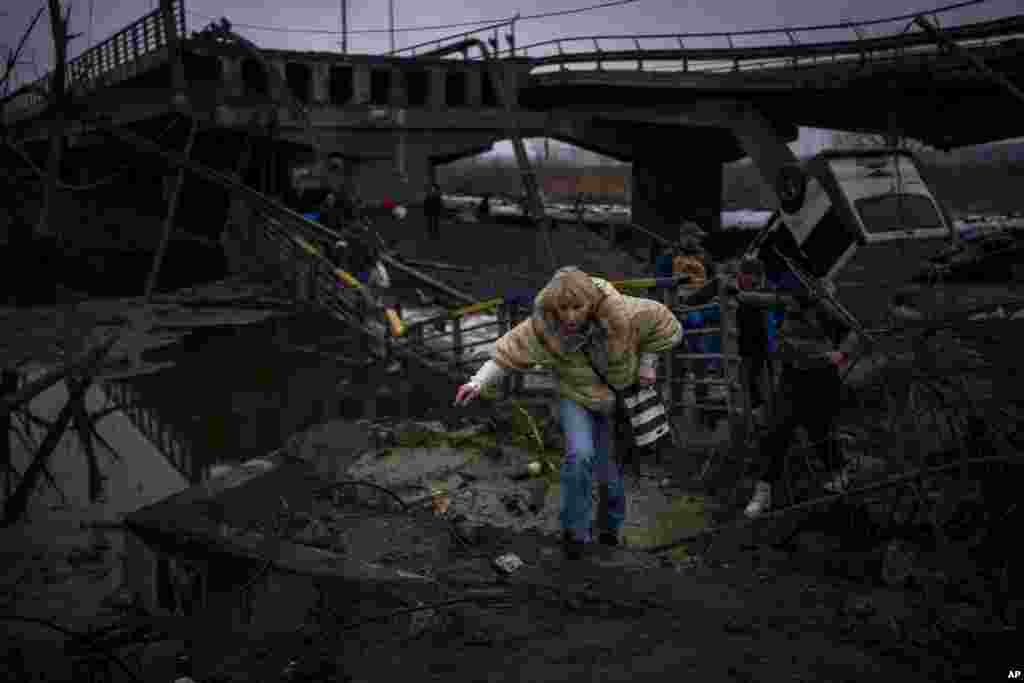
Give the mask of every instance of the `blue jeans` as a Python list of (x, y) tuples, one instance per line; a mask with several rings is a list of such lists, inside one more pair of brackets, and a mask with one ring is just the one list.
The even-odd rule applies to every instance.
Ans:
[(577, 540), (587, 542), (591, 540), (591, 527), (593, 500), (592, 485), (595, 472), (599, 481), (607, 487), (608, 507), (608, 518), (599, 521), (599, 526), (613, 533), (618, 533), (625, 519), (626, 507), (625, 489), (620, 469), (610, 456), (613, 428), (613, 417), (593, 412), (564, 397), (560, 402), (560, 419), (566, 442), (566, 452), (561, 471), (561, 487), (560, 518), (563, 530), (570, 532)]

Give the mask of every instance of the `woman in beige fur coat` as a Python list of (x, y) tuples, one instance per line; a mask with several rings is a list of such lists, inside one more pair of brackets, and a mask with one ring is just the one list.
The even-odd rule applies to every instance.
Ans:
[(682, 340), (682, 327), (670, 310), (659, 302), (623, 295), (607, 282), (571, 266), (560, 269), (535, 298), (533, 314), (498, 340), (492, 357), (469, 382), (459, 388), (455, 402), (461, 406), (475, 399), (484, 387), (500, 379), (509, 370), (524, 371), (538, 364), (552, 370), (557, 377), (561, 426), (565, 434), (566, 454), (561, 470), (560, 514), (565, 552), (571, 558), (581, 557), (585, 543), (591, 542), (592, 484), (594, 472), (608, 490), (608, 518), (600, 521), (600, 542), (618, 546), (620, 529), (625, 519), (626, 503), (621, 471), (610, 459), (615, 403), (613, 390), (598, 378), (587, 355), (617, 392), (637, 383), (650, 386), (655, 380), (657, 354), (669, 350)]

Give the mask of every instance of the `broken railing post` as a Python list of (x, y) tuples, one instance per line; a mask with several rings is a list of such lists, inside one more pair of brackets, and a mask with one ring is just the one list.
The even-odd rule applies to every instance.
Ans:
[[(185, 174), (185, 166), (179, 166), (170, 195), (161, 239), (154, 257), (153, 265), (147, 280), (145, 290), (145, 297), (147, 301), (151, 300), (154, 291), (173, 227)], [(186, 161), (190, 158), (198, 126), (198, 120), (193, 119), (185, 146), (184, 157)]]

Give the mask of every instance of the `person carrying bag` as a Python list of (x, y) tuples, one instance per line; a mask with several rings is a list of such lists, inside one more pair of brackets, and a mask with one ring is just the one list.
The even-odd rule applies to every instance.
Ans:
[[(619, 464), (623, 466), (633, 463), (633, 447), (654, 450), (662, 438), (671, 432), (667, 413), (657, 390), (652, 386), (645, 386), (639, 383), (630, 386), (623, 390), (616, 390), (609, 382), (590, 357), (588, 348), (588, 359), (594, 372), (603, 383), (608, 386), (615, 396), (615, 431), (618, 443), (631, 445), (629, 449), (618, 457)], [(656, 360), (655, 354), (643, 354), (649, 359), (641, 358), (641, 364), (648, 363), (652, 365)]]
[(561, 468), (560, 517), (565, 555), (570, 559), (580, 558), (592, 535), (592, 487), (594, 475), (607, 489), (608, 506), (603, 519), (598, 519), (600, 543), (617, 547), (626, 512), (625, 486), (618, 468), (609, 458), (615, 426), (616, 392), (623, 393), (622, 407), (642, 408), (644, 393), (635, 394), (631, 388), (639, 382), (642, 389), (654, 384), (657, 354), (675, 347), (682, 339), (682, 326), (667, 307), (656, 301), (623, 295), (607, 282), (571, 266), (560, 269), (535, 298), (532, 314), (496, 342), (493, 357), (456, 394), (455, 405), (464, 405), (475, 399), (484, 387), (499, 380), (509, 370), (526, 371), (538, 365), (552, 369), (557, 378), (560, 422), (565, 435), (566, 451)]

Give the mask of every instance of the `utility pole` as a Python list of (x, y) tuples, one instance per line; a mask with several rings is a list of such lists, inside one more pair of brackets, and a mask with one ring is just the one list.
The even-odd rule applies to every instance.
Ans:
[(340, 10), (341, 50), (342, 54), (347, 54), (347, 7), (348, 5), (347, 0), (340, 0)]
[(389, 22), (390, 44), (390, 49), (393, 54), (395, 51), (395, 9), (394, 0), (389, 0)]

